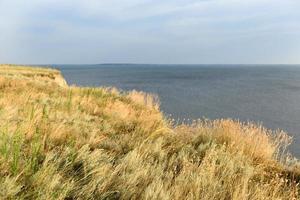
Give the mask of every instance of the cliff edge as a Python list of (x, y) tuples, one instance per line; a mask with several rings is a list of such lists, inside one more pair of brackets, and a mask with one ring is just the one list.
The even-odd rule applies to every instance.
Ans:
[(59, 71), (51, 69), (9, 65), (0, 65), (0, 199), (59, 199), (63, 200), (88, 199), (179, 199), (237, 199), (299, 199), (299, 186), (300, 178), (297, 161), (284, 151), (291, 140), (287, 134), (281, 131), (272, 131), (251, 123), (243, 123), (229, 119), (211, 120), (198, 120), (190, 124), (179, 124), (165, 117), (159, 109), (159, 102), (152, 95), (137, 91), (123, 92), (113, 88), (99, 88), (68, 86)]

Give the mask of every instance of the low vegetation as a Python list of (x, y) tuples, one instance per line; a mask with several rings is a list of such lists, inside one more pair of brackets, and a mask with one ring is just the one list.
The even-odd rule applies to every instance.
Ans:
[(59, 199), (64, 200), (87, 199), (161, 199), (165, 200), (198, 199), (290, 199), (298, 199), (300, 175), (296, 161), (284, 151), (291, 140), (284, 132), (267, 130), (259, 125), (238, 122), (228, 119), (214, 120), (199, 120), (189, 124), (178, 124), (164, 116), (159, 110), (157, 99), (141, 92), (121, 92), (112, 88), (95, 88), (68, 86), (58, 70), (2, 65), (0, 69), (0, 199)]

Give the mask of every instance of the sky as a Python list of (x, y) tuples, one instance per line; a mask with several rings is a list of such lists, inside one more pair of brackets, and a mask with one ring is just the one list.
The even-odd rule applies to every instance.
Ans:
[(294, 0), (80, 0), (0, 0), (0, 63), (31, 64), (87, 64), (110, 63), (142, 63), (173, 64), (300, 64), (300, 0)]

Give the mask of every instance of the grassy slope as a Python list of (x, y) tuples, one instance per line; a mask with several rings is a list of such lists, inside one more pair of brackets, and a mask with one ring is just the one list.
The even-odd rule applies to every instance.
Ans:
[(253, 124), (243, 124), (230, 120), (198, 121), (190, 125), (177, 125), (165, 119), (160, 111), (154, 98), (149, 95), (138, 92), (120, 93), (115, 89), (70, 87), (66, 85), (59, 71), (48, 69), (40, 69), (1, 65), (0, 70), (0, 199), (239, 199), (289, 199), (298, 198), (298, 174), (296, 168), (282, 151), (290, 140), (285, 134), (280, 132), (275, 133)]

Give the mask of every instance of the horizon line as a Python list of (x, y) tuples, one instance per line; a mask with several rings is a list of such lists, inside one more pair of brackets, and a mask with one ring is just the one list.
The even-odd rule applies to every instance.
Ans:
[(37, 66), (50, 66), (69, 65), (243, 65), (247, 66), (256, 65), (266, 65), (264, 66), (271, 65), (300, 65), (300, 63), (296, 64), (296, 63), (291, 64), (281, 63), (141, 63), (119, 62), (113, 63), (115, 62), (108, 62), (106, 63), (63, 63), (56, 63), (38, 64), (30, 64), (26, 63), (24, 64), (4, 63), (1, 65), (12, 65)]

